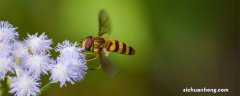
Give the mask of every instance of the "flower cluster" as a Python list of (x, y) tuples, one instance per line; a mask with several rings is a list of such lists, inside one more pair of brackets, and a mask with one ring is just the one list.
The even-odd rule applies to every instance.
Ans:
[(76, 42), (71, 44), (70, 42), (66, 40), (62, 43), (58, 44), (56, 50), (58, 52), (60, 52), (60, 56), (58, 57), (57, 58), (57, 63), (53, 68), (51, 72), (52, 74), (50, 78), (52, 81), (53, 82), (60, 82), (60, 87), (66, 85), (66, 81), (71, 82), (69, 83), (74, 84), (74, 81), (79, 81), (83, 79), (83, 78), (86, 73), (87, 68), (86, 64), (85, 55), (80, 52), (84, 49), (82, 49), (77, 47), (78, 45), (78, 43)]
[(30, 76), (27, 74), (22, 74), (20, 75), (12, 78), (12, 82), (10, 86), (10, 88), (12, 88), (9, 93), (13, 93), (11, 94), (17, 93), (14, 95), (21, 96), (34, 96), (38, 93), (40, 92), (39, 85), (40, 87), (40, 83), (38, 82), (38, 78), (33, 78), (35, 77)]
[(41, 80), (41, 76), (46, 74), (51, 73), (50, 79), (49, 79), (51, 83), (55, 83), (60, 82), (60, 87), (66, 86), (66, 82), (70, 82), (71, 84), (75, 84), (75, 82), (80, 81), (84, 78), (87, 69), (86, 60), (86, 56), (82, 53), (83, 49), (79, 47), (77, 42), (71, 43), (67, 40), (62, 43), (59, 43), (55, 49), (55, 51), (60, 53), (56, 60), (52, 59), (50, 51), (55, 48), (50, 47), (53, 43), (52, 40), (47, 37), (45, 33), (39, 34), (37, 33), (32, 35), (28, 34), (26, 39), (23, 41), (18, 40), (18, 32), (15, 32), (17, 28), (8, 23), (9, 22), (0, 21), (0, 80), (4, 80), (7, 76), (11, 80), (9, 93), (18, 96), (30, 96), (40, 94), (40, 90), (41, 82), (38, 81)]
[(16, 28), (12, 26), (12, 25), (7, 22), (5, 22), (1, 21), (0, 24), (0, 67), (1, 65), (0, 70), (0, 80), (2, 80), (7, 76), (5, 75), (9, 72), (13, 72), (13, 68), (15, 64), (13, 56), (13, 48), (15, 41), (15, 40), (18, 36), (18, 33), (14, 30), (16, 30)]

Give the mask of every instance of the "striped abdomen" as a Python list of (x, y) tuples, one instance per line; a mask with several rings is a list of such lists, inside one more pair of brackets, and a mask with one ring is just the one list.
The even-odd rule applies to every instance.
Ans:
[(129, 46), (124, 43), (120, 42), (116, 40), (109, 40), (106, 45), (105, 48), (108, 50), (106, 51), (112, 52), (116, 52), (121, 54), (130, 55), (134, 55), (135, 54), (135, 50), (130, 46)]

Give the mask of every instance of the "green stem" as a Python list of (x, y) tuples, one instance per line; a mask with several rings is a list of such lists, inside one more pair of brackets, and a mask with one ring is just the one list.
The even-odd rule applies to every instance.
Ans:
[(47, 90), (52, 86), (50, 85), (52, 85), (54, 84), (50, 82), (48, 83), (42, 87), (40, 91), (43, 92)]
[(0, 81), (0, 96), (3, 96), (3, 91), (4, 91), (3, 87), (3, 83), (4, 82)]
[(2, 89), (3, 93), (2, 96), (9, 96), (9, 92), (8, 94), (9, 89), (7, 84), (7, 80), (5, 79), (2, 83)]
[[(49, 82), (47, 84), (43, 86), (40, 90), (40, 93), (42, 93), (46, 91), (51, 87), (52, 87), (53, 83)], [(41, 94), (36, 95), (39, 96)]]

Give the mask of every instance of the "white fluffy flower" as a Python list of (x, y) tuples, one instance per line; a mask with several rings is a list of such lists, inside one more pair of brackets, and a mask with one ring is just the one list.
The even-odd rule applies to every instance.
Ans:
[(73, 44), (68, 41), (64, 41), (63, 43), (59, 44), (58, 45), (56, 51), (59, 52), (60, 52), (60, 56), (57, 59), (57, 63), (53, 68), (51, 72), (51, 74), (52, 74), (50, 78), (52, 82), (60, 82), (60, 87), (66, 85), (66, 82), (70, 82), (72, 84), (76, 83), (75, 82), (75, 81), (79, 81), (83, 79), (86, 73), (87, 68), (88, 70), (86, 63), (86, 58), (85, 54), (81, 53), (81, 48), (77, 48), (78, 43), (73, 43)]
[(78, 75), (74, 78), (72, 78), (76, 81), (79, 81), (83, 79), (86, 73), (87, 68), (88, 70), (86, 63), (85, 55), (81, 54), (78, 55), (74, 57), (68, 58), (70, 57), (58, 57), (57, 62), (62, 64), (71, 66), (74, 68), (69, 69), (74, 72), (76, 73), (74, 74)]
[(0, 42), (2, 42), (9, 43), (13, 41), (18, 37), (18, 33), (14, 30), (18, 29), (12, 26), (12, 25), (7, 22), (3, 21), (0, 21)]
[(42, 33), (39, 37), (38, 34), (38, 33), (33, 34), (35, 35), (29, 35), (28, 33), (28, 38), (26, 39), (26, 43), (29, 49), (29, 51), (30, 49), (32, 53), (41, 53), (51, 50), (49, 49), (53, 49), (49, 46), (52, 44), (52, 40), (47, 38), (48, 37), (44, 34), (46, 33)]
[(12, 53), (12, 50), (13, 46), (7, 43), (5, 43), (1, 42), (0, 45), (0, 55), (3, 54), (8, 54)]
[(50, 55), (46, 54), (36, 54), (30, 55), (31, 54), (27, 55), (27, 56), (23, 58), (22, 67), (28, 70), (28, 72), (34, 76), (38, 77), (42, 74), (47, 74), (48, 71), (50, 71), (54, 62), (50, 57)]
[(14, 62), (12, 57), (8, 56), (6, 55), (8, 54), (2, 55), (4, 54), (1, 54), (0, 59), (0, 80), (2, 80), (6, 77), (4, 76), (8, 73), (7, 72), (11, 71), (9, 72), (13, 72), (13, 69), (12, 69), (14, 65)]
[(61, 43), (58, 43), (58, 44), (55, 50), (56, 52), (60, 52), (60, 55), (66, 57), (72, 57), (78, 55), (81, 50), (81, 48), (78, 48), (78, 44), (79, 45), (77, 42), (71, 43), (70, 42), (70, 41), (66, 40)]
[(18, 41), (14, 43), (13, 52), (13, 53), (16, 58), (20, 58), (19, 59), (24, 57), (29, 54), (27, 47), (23, 42), (19, 41)]
[(23, 67), (18, 64), (16, 64), (13, 68), (15, 72), (16, 76), (21, 76), (19, 75), (24, 73), (26, 71), (22, 68)]
[(39, 93), (40, 93), (40, 88), (39, 90), (40, 84), (38, 81), (38, 79), (28, 75), (29, 74), (23, 73), (25, 74), (22, 74), (16, 77), (11, 78), (11, 82), (12, 82), (10, 85), (11, 90), (8, 92), (15, 95), (16, 96), (34, 96)]
[(75, 82), (74, 78), (78, 77), (77, 76), (76, 72), (74, 72), (72, 71), (73, 67), (73, 66), (66, 65), (64, 64), (58, 63), (58, 64), (54, 66), (51, 72), (51, 76), (50, 79), (53, 83), (60, 82), (60, 87), (65, 86), (67, 81), (71, 83), (72, 84), (74, 84), (74, 80)]

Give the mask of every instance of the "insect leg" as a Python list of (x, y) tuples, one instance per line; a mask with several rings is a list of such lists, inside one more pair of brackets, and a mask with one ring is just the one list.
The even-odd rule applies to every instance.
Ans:
[(97, 66), (99, 67), (91, 68), (87, 69), (89, 70), (96, 70), (101, 69), (101, 65)]
[(81, 52), (84, 54), (94, 54), (94, 52)]
[(100, 56), (97, 54), (96, 56), (89, 58), (86, 59), (87, 61), (88, 62), (96, 59)]
[[(100, 55), (98, 53), (97, 55), (91, 58), (87, 59), (87, 61), (91, 61), (96, 59), (99, 58)], [(98, 67), (92, 68), (87, 69), (89, 70), (94, 70), (101, 69), (101, 64), (99, 64)]]

